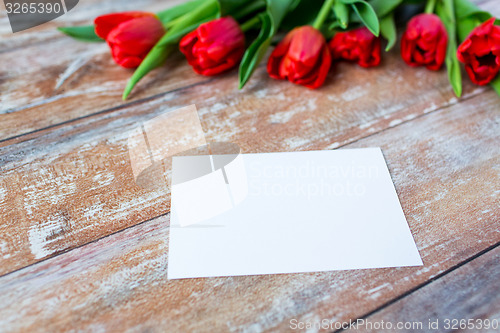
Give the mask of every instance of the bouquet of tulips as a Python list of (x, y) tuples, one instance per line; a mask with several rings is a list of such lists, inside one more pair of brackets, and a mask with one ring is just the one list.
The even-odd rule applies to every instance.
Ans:
[(467, 0), (193, 0), (157, 13), (137, 11), (107, 14), (96, 18), (93, 25), (59, 28), (62, 32), (77, 39), (90, 42), (107, 42), (114, 60), (119, 66), (136, 69), (124, 90), (123, 99), (127, 98), (135, 85), (150, 71), (164, 64), (171, 53), (179, 49), (197, 74), (208, 76), (218, 75), (239, 65), (239, 88), (243, 87), (266, 54), (269, 47), (276, 44), (267, 61), (267, 70), (271, 78), (288, 81), (313, 89), (322, 86), (333, 61), (352, 61), (363, 67), (371, 67), (380, 65), (382, 39), (386, 40), (386, 52), (394, 46), (398, 37), (395, 18), (412, 11), (401, 38), (401, 56), (409, 66), (424, 66), (430, 70), (438, 70), (445, 64), (452, 87), (458, 97), (462, 91), (461, 62), (472, 83), (480, 85), (491, 84), (500, 95), (500, 30), (499, 21)]

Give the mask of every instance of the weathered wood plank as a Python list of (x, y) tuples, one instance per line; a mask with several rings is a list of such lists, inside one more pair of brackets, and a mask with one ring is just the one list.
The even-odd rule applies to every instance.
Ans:
[[(65, 38), (59, 38), (47, 44), (37, 44), (0, 55), (0, 89), (3, 93), (0, 97), (0, 140), (34, 131), (122, 105), (121, 94), (132, 71), (117, 67), (113, 62), (105, 45), (90, 45)], [(449, 100), (452, 95), (443, 70), (439, 75), (431, 75), (425, 70), (408, 69), (401, 61), (394, 61), (399, 55), (399, 51), (395, 50), (386, 57), (383, 65), (371, 72), (394, 80), (377, 82), (372, 77), (372, 82), (379, 86), (400, 84), (400, 80), (411, 80), (413, 92), (413, 99), (419, 98), (439, 101), (443, 99)], [(177, 55), (164, 67), (156, 71), (143, 80), (131, 97), (132, 101), (209, 80), (193, 73), (181, 56)], [(350, 85), (353, 92), (344, 96), (331, 96), (333, 104), (354, 98), (359, 94), (365, 94), (366, 99), (377, 88), (368, 89), (361, 79), (359, 86)], [(500, 10), (494, 0), (480, 4), (482, 8), (490, 10), (500, 16)], [(351, 76), (350, 72), (343, 77), (333, 74), (327, 84), (331, 86), (343, 78)], [(256, 74), (259, 80), (270, 80), (265, 73), (265, 69), (261, 68)], [(331, 87), (326, 87), (320, 91), (326, 94), (332, 94), (339, 90)], [(419, 83), (414, 84), (415, 72), (427, 77)], [(466, 85), (465, 94), (473, 94), (471, 85)], [(365, 71), (359, 70), (354, 75), (362, 76)], [(236, 85), (236, 76), (234, 71), (227, 75), (233, 76)], [(434, 80), (439, 76), (440, 80), (428, 81), (429, 77)], [(87, 16), (95, 16), (96, 12), (91, 12)], [(374, 104), (381, 100), (374, 97)], [(394, 107), (401, 101), (396, 99)], [(371, 107), (390, 107), (385, 105)], [(57, 49), (57, 57), (53, 56)], [(248, 89), (243, 92), (252, 91)]]
[[(96, 44), (92, 46), (66, 38), (51, 42), (51, 48), (41, 48), (37, 45), (0, 55), (1, 67), (12, 66), (16, 70), (10, 71), (0, 68), (0, 88), (2, 92), (0, 99), (0, 140), (59, 124), (106, 110), (110, 110), (127, 104), (123, 102), (121, 97), (124, 88), (133, 71), (119, 67), (112, 61), (107, 44)], [(166, 65), (147, 76), (134, 91), (128, 103), (202, 82), (210, 82), (210, 78), (197, 75), (191, 69), (180, 54), (174, 54)], [(62, 50), (57, 58), (53, 57), (54, 48)], [(6, 58), (11, 59), (9, 64)]]
[[(55, 30), (57, 26), (91, 23), (94, 17), (104, 13), (123, 10), (137, 9), (137, 3), (133, 1), (126, 1), (110, 4), (94, 1), (82, 7), (72, 12), (60, 18), (70, 17), (60, 22), (59, 20), (43, 25), (43, 29), (57, 36), (49, 39), (15, 48), (9, 52), (0, 52), (0, 136), (0, 140), (81, 117), (90, 114), (122, 105), (121, 95), (126, 84), (133, 71), (117, 66), (111, 58), (108, 46), (104, 43), (83, 43), (72, 39)], [(209, 79), (195, 74), (188, 65), (178, 66), (186, 61), (180, 54), (174, 54), (166, 66), (156, 71), (143, 80), (129, 101), (176, 89)], [(165, 3), (149, 0), (140, 6), (142, 10), (158, 11), (181, 2), (177, 0)], [(35, 32), (27, 31), (28, 36), (42, 36), (35, 28)], [(82, 22), (73, 22), (74, 16), (79, 17)]]
[(468, 101), (421, 116), (355, 142), (346, 147), (381, 146), (387, 161), (407, 219), (424, 262), (424, 267), (375, 269), (298, 274), (179, 280), (167, 281), (168, 216), (144, 223), (0, 278), (0, 325), (11, 330), (66, 330), (76, 327), (83, 330), (190, 331), (247, 332), (274, 331), (289, 331), (291, 318), (301, 321), (324, 319), (342, 321), (360, 317), (489, 247), (500, 242), (499, 227), (500, 194), (498, 190), (500, 153), (498, 146), (499, 132), (498, 96), (489, 91)]
[[(425, 332), (451, 332), (454, 325), (456, 330), (464, 328), (460, 325), (465, 325), (464, 331), (498, 332), (500, 325), (500, 258), (500, 246), (479, 257), (450, 273), (381, 310), (366, 318), (363, 325), (358, 326), (356, 330), (347, 330), (359, 332), (381, 332), (374, 328), (374, 323), (381, 323), (382, 320), (396, 327), (396, 323), (406, 323), (416, 328), (422, 327), (422, 329), (414, 329), (414, 331)], [(459, 323), (451, 321), (457, 319)], [(460, 320), (465, 320), (461, 324)]]
[[(342, 305), (321, 306), (321, 312), (305, 313), (296, 319), (303, 321), (313, 318), (325, 318), (342, 321), (360, 317), (357, 307), (351, 310), (351, 303), (360, 308), (365, 305), (365, 314), (390, 300), (413, 288), (400, 288), (408, 283), (414, 287), (440, 274), (459, 263), (500, 241), (500, 194), (498, 190), (500, 183), (500, 159), (497, 135), (499, 120), (497, 95), (489, 93), (429, 115), (421, 117), (348, 145), (347, 148), (381, 146), (389, 167), (401, 203), (425, 266), (415, 270), (409, 269), (404, 273), (397, 270), (381, 270), (360, 282), (361, 287), (350, 289), (346, 298), (335, 298), (334, 302)], [(286, 331), (288, 324), (287, 320), (274, 328)]]
[[(129, 78), (133, 71), (118, 67), (111, 58), (108, 47), (103, 43), (82, 43), (65, 36), (55, 29), (59, 26), (68, 26), (91, 23), (95, 17), (104, 13), (128, 10), (137, 10), (137, 2), (126, 0), (115, 2), (105, 2), (92, 0), (80, 3), (74, 10), (51, 22), (16, 34), (12, 34), (5, 12), (0, 18), (0, 27), (8, 31), (0, 31), (0, 92), (0, 140), (17, 135), (56, 124), (123, 104), (120, 96)], [(143, 81), (131, 97), (130, 101), (175, 89), (209, 79), (193, 74), (189, 66), (178, 66), (185, 61), (179, 54), (174, 54), (166, 67), (156, 71)], [(141, 3), (141, 9), (156, 12), (184, 1), (172, 0), (164, 2), (149, 0)], [(28, 108), (31, 112), (17, 112)], [(58, 56), (53, 56), (56, 49)], [(81, 111), (81, 104), (86, 104)]]
[[(6, 244), (0, 252), (0, 274), (20, 268), (44, 258), (86, 243), (126, 227), (168, 212), (169, 190), (149, 192), (136, 187), (131, 172), (127, 147), (127, 134), (143, 121), (150, 119), (166, 111), (194, 103), (198, 106), (201, 122), (209, 141), (228, 141), (238, 143), (245, 152), (269, 152), (332, 148), (350, 142), (447, 105), (457, 104), (444, 72), (432, 72), (405, 66), (399, 57), (391, 55), (386, 66), (367, 71), (355, 65), (340, 64), (324, 89), (314, 91), (268, 79), (264, 69), (259, 70), (244, 91), (238, 91), (236, 75), (228, 75), (218, 78), (216, 85), (209, 82), (163, 95), (145, 102), (136, 103), (67, 124), (0, 143), (0, 184), (4, 193), (0, 206), (0, 215), (5, 222), (0, 227), (0, 231), (6, 238)], [(467, 85), (468, 97), (483, 93), (485, 89)], [(50, 112), (64, 116), (61, 109), (44, 107), (40, 117)], [(81, 105), (75, 101), (69, 103), (62, 101), (62, 106)], [(380, 86), (390, 86), (395, 88), (380, 90)]]
[(93, 19), (98, 16), (107, 13), (134, 10), (144, 10), (157, 12), (177, 3), (183, 2), (183, 0), (168, 0), (164, 1), (150, 0), (142, 0), (139, 9), (136, 1), (130, 0), (107, 1), (91, 0), (85, 0), (79, 2), (75, 8), (66, 14), (54, 20), (33, 28), (12, 34), (5, 7), (3, 2), (0, 3), (0, 53), (8, 52), (35, 44), (42, 44), (41, 47), (50, 48), (53, 41), (57, 39), (64, 39), (65, 37), (55, 29), (61, 26), (68, 26), (92, 24)]

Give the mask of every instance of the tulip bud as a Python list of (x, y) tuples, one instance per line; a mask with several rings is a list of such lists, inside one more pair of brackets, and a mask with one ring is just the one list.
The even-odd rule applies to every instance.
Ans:
[(120, 13), (116, 13), (100, 16), (95, 19), (95, 30), (97, 35), (106, 40), (111, 49), (112, 56), (116, 63), (125, 68), (133, 68), (138, 67), (151, 49), (155, 45), (165, 32), (163, 25), (155, 15), (151, 13), (141, 12), (124, 12)]
[(363, 67), (372, 67), (380, 64), (381, 56), (381, 46), (380, 39), (373, 35), (365, 26), (361, 28), (356, 29), (346, 32), (339, 32), (330, 40), (329, 45), (333, 59), (342, 59), (356, 62)]
[(184, 54), (196, 73), (207, 76), (213, 76), (228, 70), (232, 68), (238, 64), (242, 58), (245, 50), (245, 36), (238, 24), (232, 17), (224, 17), (202, 24), (196, 29), (182, 38), (179, 45), (180, 51)]
[(495, 18), (491, 18), (475, 28), (458, 48), (457, 52), (457, 56), (460, 61), (465, 64), (466, 71), (472, 82), (482, 86), (493, 80), (500, 70), (500, 26), (494, 25)]
[(431, 70), (437, 70), (441, 68), (446, 56), (448, 36), (444, 25), (437, 15), (424, 13), (415, 16), (408, 22), (406, 31), (403, 35), (401, 45), (401, 52), (403, 60), (410, 66), (425, 66)]
[(321, 32), (310, 26), (303, 26), (291, 30), (272, 52), (268, 61), (267, 68), (269, 74), (271, 78), (283, 80), (286, 79), (293, 83), (303, 85), (309, 88), (314, 89), (319, 87), (324, 83), (331, 65), (331, 55), (325, 40)]

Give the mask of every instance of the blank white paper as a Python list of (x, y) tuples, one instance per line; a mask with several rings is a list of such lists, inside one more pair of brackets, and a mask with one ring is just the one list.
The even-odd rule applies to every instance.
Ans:
[[(423, 265), (401, 207), (381, 150), (376, 148), (284, 153), (240, 154), (222, 167), (213, 167), (213, 156), (173, 156), (172, 167), (172, 193), (168, 270), (168, 279), (325, 271)], [(186, 171), (211, 162), (211, 169), (200, 177), (186, 177)], [(191, 179), (180, 183), (175, 179)]]

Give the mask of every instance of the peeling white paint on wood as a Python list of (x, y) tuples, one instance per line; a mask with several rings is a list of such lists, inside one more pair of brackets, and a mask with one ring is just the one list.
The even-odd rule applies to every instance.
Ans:
[[(500, 240), (498, 183), (500, 177), (498, 97), (488, 88), (478, 88), (464, 80), (464, 100), (454, 99), (445, 71), (433, 73), (404, 66), (397, 51), (384, 55), (386, 63), (382, 68), (367, 70), (351, 64), (342, 65), (329, 76), (327, 85), (316, 91), (269, 79), (263, 65), (242, 92), (237, 89), (237, 76), (230, 74), (213, 80), (195, 75), (181, 57), (172, 57), (172, 65), (155, 71), (143, 81), (131, 98), (157, 97), (123, 105), (119, 97), (130, 72), (114, 66), (104, 44), (87, 62), (74, 56), (89, 46), (54, 36), (51, 26), (40, 27), (38, 39), (20, 39), (21, 48), (0, 54), (0, 60), (14, 59), (18, 67), (5, 78), (5, 61), (0, 61), (0, 78), (10, 80), (1, 86), (0, 139), (40, 129), (40, 131), (0, 143), (0, 185), (0, 207), (0, 274), (11, 273), (0, 278), (0, 327), (7, 326), (13, 330), (69, 330), (76, 325), (83, 330), (128, 330), (145, 331), (159, 327), (176, 332), (202, 330), (212, 326), (223, 331), (287, 331), (290, 318), (343, 320), (359, 317), (407, 291), (435, 277)], [(169, 189), (147, 192), (135, 186), (129, 165), (126, 141), (128, 130), (157, 115), (193, 103), (197, 103), (202, 124), (209, 140), (237, 142), (245, 152), (257, 152), (381, 146), (425, 266), (420, 268), (409, 268), (167, 281), (168, 216), (150, 220), (169, 211)], [(89, 0), (88, 14), (116, 6)], [(47, 58), (48, 46), (64, 49), (58, 59)], [(484, 1), (481, 7), (498, 12), (495, 1)], [(393, 90), (379, 88), (399, 80)], [(81, 11), (72, 18), (67, 21), (87, 18)], [(22, 63), (25, 53), (30, 53), (28, 62)], [(414, 86), (416, 76), (422, 87)], [(157, 2), (151, 8), (165, 7)], [(132, 0), (126, 6), (137, 6)]]

